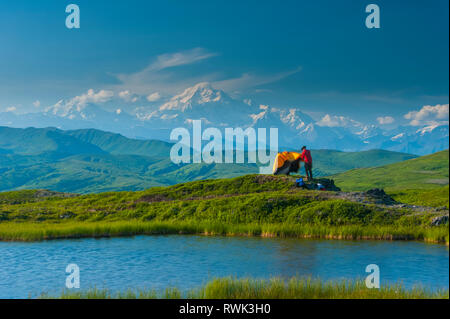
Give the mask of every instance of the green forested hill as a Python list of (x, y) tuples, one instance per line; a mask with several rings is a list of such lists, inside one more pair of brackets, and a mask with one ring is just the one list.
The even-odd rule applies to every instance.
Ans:
[(25, 129), (4, 127), (0, 126), (0, 154), (8, 152), (17, 154), (28, 155), (34, 155), (41, 154), (45, 152), (52, 152), (66, 154), (95, 154), (104, 153), (134, 155), (141, 155), (153, 157), (166, 157), (170, 150), (172, 144), (157, 140), (144, 140), (130, 139), (118, 134), (92, 129), (65, 131), (54, 128), (27, 128)]
[(167, 157), (173, 144), (157, 140), (144, 140), (130, 139), (118, 134), (92, 129), (83, 129), (79, 130), (68, 131), (65, 133), (82, 141), (94, 145), (106, 152), (113, 154), (118, 154), (137, 155), (155, 157)]
[(53, 152), (63, 154), (69, 154), (90, 153), (94, 154), (105, 153), (102, 149), (95, 145), (81, 140), (71, 136), (60, 130), (55, 128), (28, 128), (24, 129), (4, 127), (0, 126), (0, 150), (1, 148), (0, 154), (5, 153), (10, 153), (26, 155), (35, 155), (42, 154), (46, 152)]

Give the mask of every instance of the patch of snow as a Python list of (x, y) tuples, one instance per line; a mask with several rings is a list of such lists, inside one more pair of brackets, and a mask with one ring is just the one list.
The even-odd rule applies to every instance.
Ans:
[(403, 137), (404, 137), (405, 133), (401, 133), (397, 135), (392, 137), (391, 140), (391, 141), (395, 141)]
[(439, 125), (435, 124), (437, 125), (433, 125), (427, 126), (417, 130), (416, 133), (422, 135), (422, 136), (427, 133), (431, 133), (434, 129), (438, 127)]

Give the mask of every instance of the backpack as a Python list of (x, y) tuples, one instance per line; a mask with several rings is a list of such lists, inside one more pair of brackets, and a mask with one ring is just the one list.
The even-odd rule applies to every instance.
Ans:
[(298, 178), (300, 179), (297, 179), (295, 183), (296, 187), (305, 187), (306, 185), (303, 180), (303, 178)]

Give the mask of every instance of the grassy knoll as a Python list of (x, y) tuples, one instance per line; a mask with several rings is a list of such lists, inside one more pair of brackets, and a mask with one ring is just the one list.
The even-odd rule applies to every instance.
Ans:
[(0, 192), (0, 204), (14, 204), (33, 203), (38, 202), (44, 200), (51, 200), (61, 198), (77, 197), (77, 194), (63, 193), (45, 190), (24, 190), (22, 191)]
[(449, 185), (442, 187), (430, 190), (411, 189), (407, 190), (401, 190), (393, 191), (389, 192), (389, 195), (399, 202), (417, 205), (435, 207), (444, 207), (449, 208)]
[(43, 294), (40, 298), (85, 299), (154, 299), (158, 298), (169, 299), (189, 298), (198, 299), (428, 299), (432, 298), (441, 299), (449, 299), (449, 294), (448, 290), (434, 292), (421, 288), (405, 289), (398, 285), (383, 286), (379, 289), (367, 289), (363, 281), (324, 281), (308, 278), (294, 277), (286, 281), (279, 278), (274, 278), (266, 280), (250, 279), (221, 278), (212, 280), (202, 287), (185, 292), (175, 288), (168, 288), (163, 291), (145, 289), (141, 290), (129, 290), (122, 292), (114, 292), (104, 289), (92, 289), (84, 291), (64, 291), (58, 298)]
[(381, 207), (370, 204), (363, 204), (330, 197), (326, 192), (302, 190), (293, 186), (292, 180), (288, 178), (262, 175), (248, 175), (232, 179), (199, 181), (167, 187), (160, 187), (138, 192), (116, 192), (70, 197), (66, 194), (48, 192), (47, 196), (43, 196), (41, 191), (34, 193), (29, 191), (4, 193), (0, 197), (0, 240), (37, 240), (57, 238), (120, 236), (143, 234), (162, 234), (171, 233), (234, 235), (283, 236), (359, 239), (414, 239), (438, 242), (448, 242), (449, 226), (431, 227), (431, 220), (436, 216), (436, 212), (426, 212), (419, 214), (404, 208), (398, 209)]
[(355, 169), (332, 176), (336, 183), (342, 190), (346, 191), (367, 190), (371, 188), (383, 188), (387, 191), (395, 191), (409, 189), (413, 189), (417, 190), (424, 189), (435, 189), (449, 184), (449, 150), (444, 151), (417, 158), (380, 167)]

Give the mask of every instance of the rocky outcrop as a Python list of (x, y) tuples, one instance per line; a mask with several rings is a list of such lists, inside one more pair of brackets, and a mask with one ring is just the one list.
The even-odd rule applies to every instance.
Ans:
[(441, 215), (443, 216), (438, 216), (432, 219), (431, 226), (436, 226), (445, 225), (449, 223), (449, 215)]
[(393, 205), (398, 203), (391, 197), (382, 189), (374, 188), (376, 189), (371, 189), (365, 192), (365, 193), (368, 197), (372, 198), (375, 203), (379, 204), (388, 205)]
[(330, 179), (322, 178), (316, 178), (312, 181), (308, 181), (304, 176), (303, 179), (305, 184), (305, 188), (309, 190), (320, 190), (319, 185), (322, 185), (324, 189), (323, 190), (329, 191), (333, 191), (337, 192), (341, 191), (341, 189), (335, 185), (334, 180)]

